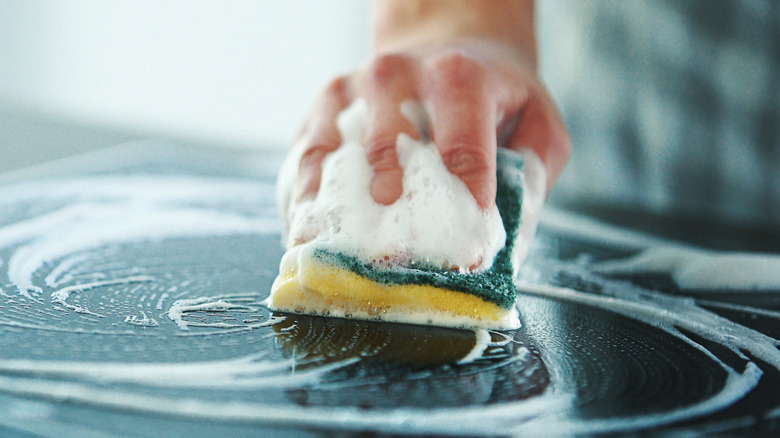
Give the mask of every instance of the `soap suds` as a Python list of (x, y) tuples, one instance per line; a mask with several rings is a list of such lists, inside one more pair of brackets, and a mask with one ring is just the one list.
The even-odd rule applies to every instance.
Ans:
[[(591, 272), (592, 265), (569, 261), (530, 260), (547, 274), (574, 274), (599, 287), (599, 295), (548, 285), (523, 284), (523, 293), (544, 298), (551, 303), (566, 301), (587, 308), (603, 309), (647, 326), (650, 334), (656, 330), (676, 337), (726, 374), (722, 387), (714, 388), (712, 394), (675, 409), (645, 415), (584, 418), (577, 409), (582, 400), (571, 382), (563, 381), (555, 358), (543, 357), (551, 375), (550, 389), (527, 400), (505, 401), (456, 408), (440, 407), (425, 409), (410, 407), (366, 409), (358, 407), (300, 405), (269, 402), (246, 391), (259, 388), (258, 394), (298, 394), (327, 385), (336, 392), (356, 383), (338, 372), (358, 359), (295, 371), (295, 360), (269, 359), (261, 353), (230, 359), (199, 360), (190, 356), (170, 362), (150, 363), (8, 359), (0, 360), (0, 392), (6, 396), (29, 398), (55, 403), (68, 402), (102, 410), (115, 408), (117, 414), (143, 413), (206, 421), (227, 421), (242, 425), (270, 425), (376, 433), (502, 435), (560, 435), (606, 433), (642, 433), (651, 428), (692, 420), (735, 404), (760, 383), (762, 372), (752, 358), (758, 358), (763, 369), (774, 372), (780, 369), (779, 341), (701, 308), (701, 301), (647, 290), (608, 276), (651, 271), (673, 273), (676, 281), (695, 289), (711, 286), (716, 291), (725, 290), (721, 284), (706, 286), (703, 280), (716, 268), (727, 273), (736, 264), (745, 270), (740, 280), (720, 279), (740, 289), (746, 285), (777, 291), (773, 256), (708, 252), (620, 230), (585, 226), (574, 216), (556, 223), (571, 237), (584, 239), (591, 230), (596, 243), (646, 251), (631, 259), (603, 262), (600, 273)], [(57, 338), (74, 334), (140, 337), (134, 347), (149, 348), (133, 360), (154, 357), (155, 350), (145, 346), (201, 332), (189, 324), (190, 330), (182, 333), (170, 318), (171, 308), (183, 324), (218, 321), (222, 314), (245, 312), (248, 317), (209, 326), (224, 335), (211, 344), (216, 350), (223, 341), (235, 341), (234, 326), (270, 327), (281, 319), (257, 317), (257, 296), (208, 293), (197, 302), (180, 301), (177, 308), (170, 300), (197, 300), (203, 281), (195, 278), (149, 292), (142, 309), (117, 321), (120, 329), (102, 330), (89, 326), (58, 326), (52, 318), (63, 316), (71, 323), (95, 318), (56, 310), (24, 297), (21, 286), (39, 287), (41, 292), (29, 290), (28, 296), (45, 299), (44, 292), (79, 286), (71, 283), (90, 275), (69, 275), (83, 262), (78, 259), (96, 248), (129, 242), (109, 233), (93, 239), (88, 236), (89, 224), (102, 233), (114, 219), (129, 221), (149, 213), (164, 224), (189, 216), (188, 230), (179, 233), (170, 226), (136, 233), (137, 242), (153, 242), (175, 236), (195, 238), (212, 235), (207, 230), (220, 219), (229, 219), (216, 235), (278, 232), (271, 222), (251, 222), (258, 216), (246, 213), (257, 199), (246, 193), (253, 185), (240, 185), (243, 194), (219, 193), (207, 188), (212, 181), (184, 178), (179, 193), (193, 201), (179, 202), (173, 192), (145, 177), (149, 197), (134, 195), (132, 200), (146, 199), (146, 208), (134, 209), (130, 197), (122, 194), (134, 186), (135, 177), (124, 180), (128, 187), (100, 187), (111, 178), (88, 178), (76, 185), (66, 180), (51, 184), (52, 199), (59, 199), (58, 187), (78, 198), (79, 209), (62, 208), (41, 213), (39, 222), (29, 218), (0, 226), (0, 247), (6, 262), (25, 248), (40, 248), (45, 257), (17, 257), (16, 278), (3, 286), (0, 326), (9, 333), (28, 330)], [(683, 334), (680, 328), (717, 344), (746, 362), (744, 369), (734, 370), (709, 350)], [(475, 360), (490, 346), (513, 342), (506, 335), (482, 331), (468, 355)], [(69, 250), (57, 247), (56, 235), (63, 230), (76, 230), (83, 240), (72, 239)], [(165, 312), (170, 332), (154, 325), (150, 306)], [(272, 347), (261, 340), (273, 339), (274, 333), (258, 330), (249, 348)], [(0, 205), (26, 192), (0, 190)], [(237, 210), (216, 207), (218, 199), (235, 199)], [(763, 416), (780, 417), (780, 405), (763, 412)], [(748, 278), (754, 266), (759, 266), (760, 284)], [(777, 319), (777, 312), (756, 311), (760, 316)], [(13, 312), (35, 309), (26, 320)], [(34, 186), (28, 190), (33, 200), (42, 193)], [(490, 372), (474, 375), (475, 379), (490, 378)], [(108, 277), (85, 284), (113, 281)], [(654, 254), (650, 247), (665, 245)], [(133, 327), (135, 322), (152, 330)], [(144, 224), (154, 229), (155, 220)], [(43, 261), (25, 264), (24, 259)], [(90, 217), (93, 206), (98, 217)], [(0, 416), (0, 425), (8, 418)]]
[(663, 274), (671, 276), (677, 286), (685, 290), (719, 292), (745, 291), (758, 292), (780, 292), (780, 256), (772, 254), (737, 252), (710, 250), (636, 231), (624, 229), (576, 214), (547, 207), (541, 221), (545, 229), (566, 236), (574, 236), (597, 244), (637, 252), (628, 258), (607, 260), (592, 264), (590, 268), (597, 272), (608, 275)]
[[(382, 284), (424, 285), (467, 293), (505, 309), (511, 309), (517, 295), (512, 281), (528, 251), (544, 201), (546, 176), (541, 160), (530, 149), (519, 153), (502, 149), (498, 151), (498, 190), (496, 203), (485, 210), (480, 208), (465, 184), (447, 169), (434, 143), (415, 140), (404, 134), (399, 134), (396, 144), (399, 162), (403, 170), (403, 193), (392, 205), (380, 205), (369, 195), (373, 170), (369, 164), (362, 143), (369, 116), (367, 102), (359, 99), (339, 115), (338, 122), (343, 144), (323, 160), (322, 178), (316, 198), (294, 203), (297, 173), (305, 142), (298, 143), (290, 153), (279, 176), (278, 195), (280, 206), (288, 226), (286, 241), (288, 252), (281, 261), (280, 272), (293, 272), (311, 264), (311, 257), (338, 259), (336, 264)], [(420, 104), (406, 101), (400, 110), (419, 128), (426, 123)], [(454, 325), (445, 316), (431, 312), (430, 325)], [(390, 321), (404, 321), (399, 314), (381, 318)], [(515, 319), (501, 328), (519, 327), (519, 322)]]
[(129, 315), (125, 317), (124, 322), (131, 325), (143, 327), (158, 327), (159, 323), (154, 317), (150, 316), (145, 313), (141, 313), (141, 315)]
[(62, 280), (62, 277), (69, 273), (76, 265), (89, 260), (88, 256), (84, 254), (79, 254), (81, 255), (72, 256), (65, 258), (59, 263), (57, 267), (50, 272), (46, 277), (44, 281), (47, 286), (56, 287), (60, 285)]
[(667, 246), (686, 247), (683, 243), (662, 238), (646, 233), (610, 225), (579, 213), (565, 211), (548, 205), (543, 212), (540, 225), (550, 232), (564, 236), (575, 236), (579, 239), (608, 246), (616, 249), (637, 250), (655, 246)]
[(161, 294), (159, 298), (155, 307), (158, 311), (163, 309), (163, 304), (165, 301), (169, 296), (170, 295), (166, 292)]
[[(699, 307), (692, 300), (658, 294), (648, 294), (628, 287), (610, 288), (609, 292), (617, 292), (618, 296), (602, 296), (547, 285), (522, 285), (522, 292), (562, 300), (574, 302), (615, 312), (664, 330), (699, 349), (703, 348), (680, 333), (677, 328), (683, 328), (715, 342), (726, 346), (740, 356), (740, 349), (750, 352), (760, 359), (780, 370), (780, 341), (731, 321)], [(720, 361), (705, 350), (701, 350), (716, 360)]]
[(49, 377), (68, 377), (74, 379), (89, 379), (106, 383), (130, 383), (147, 385), (156, 387), (197, 389), (214, 388), (227, 388), (235, 390), (248, 390), (260, 388), (273, 388), (296, 387), (301, 385), (317, 383), (321, 377), (334, 370), (345, 366), (355, 361), (346, 361), (297, 373), (293, 376), (287, 376), (293, 365), (293, 360), (265, 360), (263, 352), (240, 357), (222, 360), (181, 362), (177, 363), (130, 363), (80, 362), (33, 360), (0, 360), (0, 373), (16, 373), (22, 371), (35, 374), (40, 377), (42, 384)]
[(189, 326), (230, 328), (245, 327), (245, 325), (220, 323), (210, 323), (188, 321), (185, 315), (200, 311), (225, 312), (225, 311), (238, 310), (246, 312), (253, 312), (257, 309), (243, 304), (238, 304), (227, 301), (219, 297), (198, 297), (200, 298), (178, 300), (174, 302), (166, 313), (169, 319), (174, 322), (181, 330), (189, 330)]
[(404, 265), (417, 258), (435, 266), (486, 269), (503, 245), (506, 238), (496, 206), (483, 211), (476, 203), (465, 184), (447, 170), (435, 146), (431, 143), (421, 143), (401, 133), (396, 141), (399, 163), (403, 169), (403, 193), (397, 201), (387, 206), (375, 203), (369, 192), (373, 171), (367, 160), (362, 140), (368, 120), (368, 108), (365, 101), (359, 99), (339, 116), (338, 123), (344, 144), (324, 159), (320, 189), (315, 199), (292, 205), (302, 143), (296, 146), (283, 167), (279, 180), (279, 196), (284, 216), (289, 223), (288, 248), (301, 241), (322, 248), (337, 248), (355, 255), (366, 261), (381, 260), (388, 256)]
[(32, 294), (41, 294), (42, 288), (33, 284), (33, 273), (46, 263), (78, 252), (111, 244), (156, 240), (165, 238), (249, 233), (254, 234), (275, 228), (275, 221), (242, 216), (231, 213), (223, 213), (205, 209), (138, 204), (123, 205), (81, 205), (64, 209), (71, 214), (63, 214), (62, 210), (54, 212), (47, 216), (63, 217), (55, 226), (42, 230), (27, 244), (18, 248), (12, 255), (8, 263), (8, 276), (12, 283), (18, 287), (20, 294), (32, 300)]
[[(478, 329), (474, 331), (475, 337), (475, 345), (469, 353), (458, 361), (458, 364), (464, 365), (475, 361), (482, 358), (486, 352), (491, 347), (503, 347), (509, 344), (512, 340), (508, 336), (500, 332), (496, 332), (483, 329)], [(497, 341), (492, 340), (494, 335), (501, 339)]]
[(484, 352), (491, 345), (491, 336), (488, 330), (482, 329), (474, 330), (475, 338), (475, 344), (472, 350), (468, 354), (458, 361), (459, 364), (465, 364), (470, 363), (482, 357)]
[[(258, 217), (252, 214), (239, 212), (249, 203), (262, 203), (262, 186), (252, 183), (206, 178), (143, 176), (110, 178), (97, 176), (56, 181), (39, 180), (34, 184), (22, 183), (1, 189), (0, 204), (44, 199), (49, 202), (71, 198), (72, 203), (39, 215), (3, 225), (0, 229), (0, 247), (15, 247), (7, 262), (8, 277), (20, 295), (30, 300), (39, 301), (44, 288), (33, 283), (34, 272), (46, 264), (63, 258), (59, 265), (46, 276), (46, 286), (57, 287), (72, 278), (62, 276), (86, 258), (83, 252), (108, 245), (182, 237), (269, 233), (279, 230), (278, 221), (272, 217)], [(226, 206), (233, 203), (241, 207), (233, 211), (214, 206)]]
[(626, 259), (605, 261), (594, 265), (594, 271), (611, 275), (644, 274), (669, 274), (679, 288), (686, 290), (731, 292), (731, 291), (772, 292), (780, 292), (780, 256), (769, 254), (711, 251), (687, 248), (661, 246), (647, 249), (632, 257)]
[(153, 281), (155, 278), (148, 276), (136, 276), (104, 281), (99, 281), (90, 283), (80, 284), (59, 289), (55, 291), (51, 294), (51, 299), (52, 303), (59, 304), (78, 313), (82, 313), (100, 317), (105, 316), (90, 311), (86, 307), (73, 305), (67, 301), (71, 294), (87, 291), (94, 288), (116, 285)]

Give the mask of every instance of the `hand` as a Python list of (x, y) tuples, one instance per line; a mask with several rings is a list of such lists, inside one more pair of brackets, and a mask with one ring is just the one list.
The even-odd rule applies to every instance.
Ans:
[[(370, 121), (364, 137), (368, 160), (375, 172), (370, 188), (372, 197), (380, 204), (391, 204), (402, 195), (402, 172), (394, 144), (399, 133), (405, 133), (416, 139), (427, 136), (436, 144), (447, 168), (465, 183), (481, 208), (493, 206), (496, 190), (496, 147), (505, 147), (516, 150), (531, 149), (542, 159), (547, 171), (548, 191), (570, 155), (570, 142), (567, 131), (555, 106), (536, 74), (535, 52), (523, 44), (513, 44), (505, 38), (494, 38), (478, 32), (455, 32), (437, 25), (419, 26), (419, 36), (405, 32), (402, 38), (390, 37), (393, 43), (379, 44), (379, 54), (369, 63), (352, 74), (334, 80), (321, 95), (301, 134), (305, 147), (299, 167), (298, 200), (316, 196), (320, 183), (322, 159), (340, 146), (341, 140), (336, 124), (337, 115), (355, 99), (366, 98), (370, 111)], [(403, 101), (420, 101), (426, 113), (428, 126), (417, 124), (401, 114), (400, 106)]]

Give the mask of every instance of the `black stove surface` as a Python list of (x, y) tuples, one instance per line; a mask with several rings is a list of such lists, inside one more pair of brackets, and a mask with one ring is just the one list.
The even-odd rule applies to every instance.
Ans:
[[(550, 435), (646, 433), (704, 435), (756, 435), (780, 433), (780, 293), (770, 280), (780, 255), (741, 252), (733, 263), (718, 234), (718, 252), (600, 223), (584, 215), (549, 209), (521, 274), (519, 306), (522, 328), (507, 332), (472, 331), (272, 313), (263, 306), (283, 253), (274, 195), (274, 176), (282, 157), (270, 153), (186, 148), (146, 140), (6, 175), (0, 189), (0, 436), (222, 436)], [(749, 279), (754, 265), (762, 285), (719, 287), (709, 260), (717, 260), (720, 274)]]

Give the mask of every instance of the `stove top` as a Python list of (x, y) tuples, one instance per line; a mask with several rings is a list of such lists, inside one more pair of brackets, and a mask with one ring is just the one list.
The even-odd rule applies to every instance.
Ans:
[(0, 408), (0, 436), (257, 436), (259, 432), (281, 436), (363, 435), (560, 435), (606, 433), (767, 434), (780, 429), (780, 255), (745, 251), (713, 250), (635, 230), (615, 227), (580, 213), (548, 208), (520, 280), (521, 329), (505, 332), (473, 331), (347, 320), (271, 312), (263, 306), (283, 253), (274, 195), (275, 172), (283, 157), (273, 153), (204, 149), (144, 140), (8, 174), (0, 179)]

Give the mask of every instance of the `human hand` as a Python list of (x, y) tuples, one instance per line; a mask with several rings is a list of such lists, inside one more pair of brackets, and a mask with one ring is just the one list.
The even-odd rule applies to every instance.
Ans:
[[(436, 145), (448, 170), (464, 182), (481, 208), (493, 206), (496, 190), (496, 148), (503, 147), (518, 150), (531, 149), (540, 157), (546, 168), (548, 191), (570, 155), (570, 142), (566, 128), (551, 98), (537, 77), (535, 53), (527, 44), (516, 44), (518, 39), (495, 37), (489, 32), (462, 31), (465, 27), (451, 28), (452, 20), (432, 23), (428, 17), (413, 32), (404, 31), (401, 38), (385, 30), (384, 42), (377, 43), (377, 56), (356, 72), (332, 81), (319, 98), (299, 138), (304, 148), (299, 165), (297, 199), (302, 200), (314, 197), (319, 189), (323, 159), (341, 145), (341, 138), (336, 123), (337, 115), (356, 99), (365, 98), (369, 106), (370, 120), (363, 139), (369, 162), (374, 170), (370, 191), (375, 202), (390, 205), (401, 196), (403, 169), (399, 166), (395, 145), (399, 132), (415, 138), (429, 137)], [(425, 114), (421, 121), (409, 120), (401, 111), (401, 102), (420, 102)], [(484, 23), (493, 24), (497, 18), (492, 17)]]

